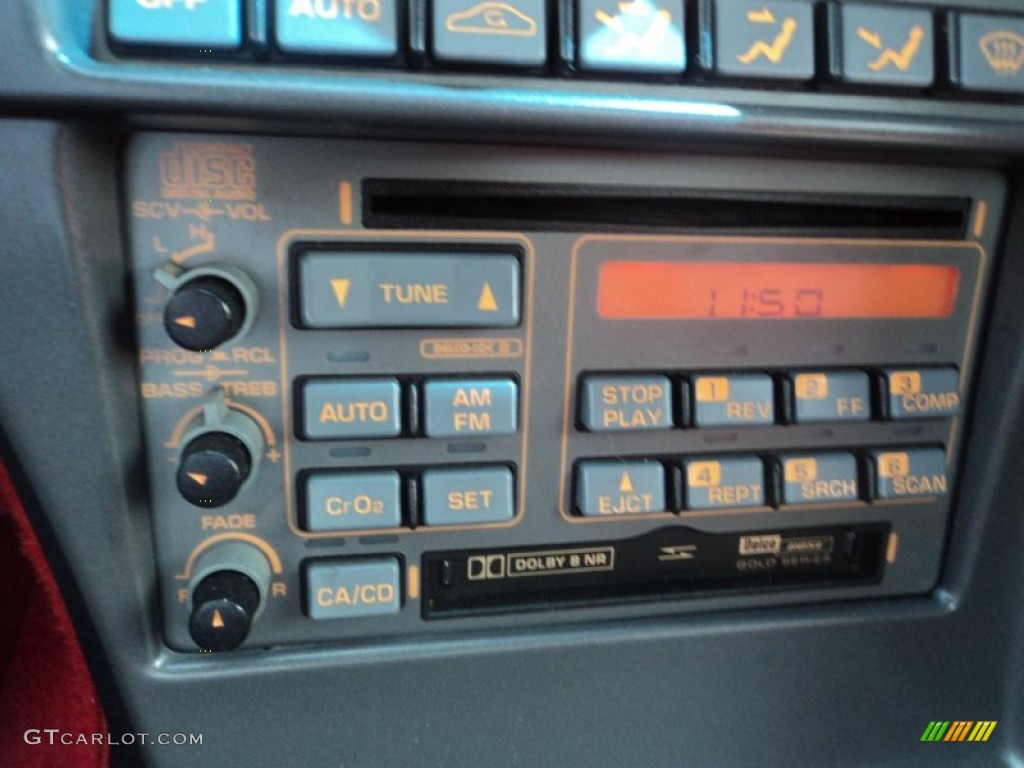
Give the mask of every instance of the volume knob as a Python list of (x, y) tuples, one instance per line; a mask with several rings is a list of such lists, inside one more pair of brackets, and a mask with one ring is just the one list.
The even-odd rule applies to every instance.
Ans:
[(230, 265), (212, 264), (184, 271), (175, 264), (165, 264), (153, 272), (154, 277), (172, 293), (164, 308), (164, 327), (170, 337), (178, 346), (191, 351), (206, 352), (245, 334), (251, 325), (258, 305), (256, 287), (244, 272)]

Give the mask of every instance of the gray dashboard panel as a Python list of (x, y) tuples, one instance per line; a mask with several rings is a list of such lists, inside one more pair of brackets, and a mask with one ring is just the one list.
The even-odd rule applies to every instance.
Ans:
[[(732, 86), (668, 86), (452, 74), (351, 71), (302, 65), (287, 68), (191, 65), (138, 59), (117, 64), (92, 48), (97, 0), (11, 0), (0, 4), (0, 114), (0, 432), (0, 447), (55, 568), (98, 683), (112, 732), (202, 731), (203, 747), (116, 747), (113, 763), (123, 765), (615, 765), (1020, 765), (1024, 754), (1024, 614), (1021, 610), (1024, 474), (1024, 307), (1015, 288), (1024, 284), (1024, 206), (1021, 181), (1024, 113), (1020, 105), (968, 104), (865, 94), (789, 93)], [(162, 130), (222, 130), (424, 140), (679, 149), (814, 160), (845, 157), (867, 162), (992, 167), (1008, 175), (1010, 197), (994, 301), (986, 319), (956, 508), (940, 584), (930, 596), (877, 602), (584, 623), (571, 627), (463, 632), (443, 640), (392, 640), (379, 644), (255, 651), (210, 659), (168, 651), (163, 642), (142, 442), (118, 169), (127, 125)], [(921, 731), (933, 719), (998, 719), (992, 741), (981, 745), (920, 744)], [(962, 0), (957, 7), (1020, 13), (1020, 0)]]
[[(1018, 457), (1024, 448), (1022, 307), (1011, 290), (999, 293), (989, 322), (947, 570), (933, 598), (606, 623), (594, 622), (563, 630), (473, 632), (449, 641), (388, 642), (382, 646), (244, 653), (216, 658), (188, 657), (161, 649), (159, 623), (150, 610), (155, 585), (134, 403), (131, 344), (125, 321), (124, 260), (117, 236), (114, 147), (109, 138), (47, 123), (7, 122), (2, 127), (0, 185), (5, 199), (20, 201), (0, 211), (5, 239), (0, 260), (2, 305), (0, 419), (34, 517), (54, 534), (50, 550), (67, 563), (71, 597), (114, 718), (114, 726), (135, 731), (203, 731), (203, 748), (153, 747), (143, 752), (151, 765), (212, 764), (278, 765), (300, 759), (305, 765), (624, 764), (750, 764), (770, 752), (773, 760), (804, 764), (862, 765), (1011, 764), (1019, 744), (1021, 631), (1018, 584), (1023, 576), (1017, 553), (1024, 540), (1018, 502), (1023, 489)], [(928, 719), (999, 719), (993, 741), (958, 752), (918, 742)], [(1013, 285), (1024, 279), (1019, 230), (1013, 230), (998, 284)], [(122, 698), (124, 719), (118, 718), (112, 685)]]

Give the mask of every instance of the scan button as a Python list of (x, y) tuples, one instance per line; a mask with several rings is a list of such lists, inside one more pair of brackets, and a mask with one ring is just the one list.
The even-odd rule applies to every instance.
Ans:
[(948, 491), (947, 463), (945, 453), (937, 448), (913, 448), (904, 450), (878, 451), (874, 453), (877, 499), (890, 499), (916, 498), (945, 495)]

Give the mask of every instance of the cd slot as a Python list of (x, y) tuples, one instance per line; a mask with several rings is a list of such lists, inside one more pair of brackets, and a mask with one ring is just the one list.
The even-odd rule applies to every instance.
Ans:
[(363, 185), (364, 226), (374, 229), (562, 231), (713, 231), (865, 237), (959, 239), (965, 237), (970, 200), (951, 197), (821, 196), (772, 193), (558, 185), (538, 185), (398, 179), (367, 179)]

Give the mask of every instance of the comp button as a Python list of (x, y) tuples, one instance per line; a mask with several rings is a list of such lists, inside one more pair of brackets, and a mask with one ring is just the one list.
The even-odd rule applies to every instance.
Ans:
[(935, 368), (933, 369), (905, 369), (884, 371), (884, 376), (887, 386), (890, 417), (895, 420), (930, 418), (958, 415), (960, 408), (959, 381), (958, 371), (954, 368)]

